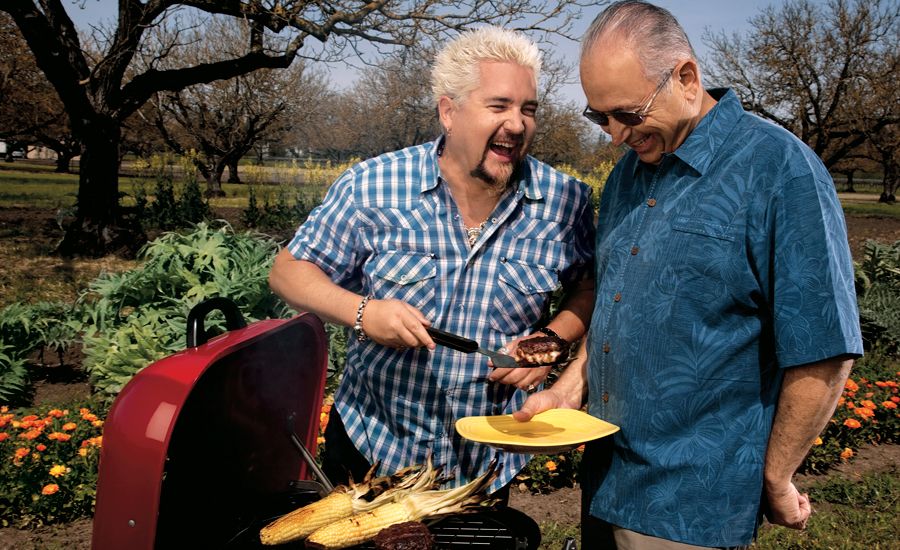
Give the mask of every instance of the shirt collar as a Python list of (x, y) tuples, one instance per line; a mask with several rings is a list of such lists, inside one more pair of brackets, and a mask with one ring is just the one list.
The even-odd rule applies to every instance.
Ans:
[[(420, 189), (420, 193), (425, 193), (437, 187), (440, 177), (440, 170), (438, 159), (443, 150), (445, 143), (445, 136), (442, 135), (436, 140), (427, 145), (429, 149), (425, 157), (425, 165)], [(535, 178), (530, 177), (532, 169), (530, 156), (526, 156), (518, 173), (518, 178), (516, 183), (517, 195), (522, 194), (530, 200), (539, 200), (543, 198), (543, 194)]]
[(725, 88), (708, 89), (709, 93), (718, 103), (708, 112), (673, 154), (702, 175), (713, 161), (718, 150), (725, 142), (738, 119), (743, 115), (744, 111), (736, 95), (732, 90)]

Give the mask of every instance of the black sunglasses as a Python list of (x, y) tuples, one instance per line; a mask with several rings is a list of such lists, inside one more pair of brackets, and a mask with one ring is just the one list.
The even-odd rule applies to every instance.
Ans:
[(622, 111), (605, 112), (593, 110), (590, 106), (586, 106), (582, 114), (590, 121), (601, 126), (608, 126), (610, 116), (622, 124), (628, 126), (636, 126), (642, 124), (647, 117), (647, 114), (653, 102), (668, 81), (674, 71), (674, 67), (660, 82), (651, 96), (643, 108), (638, 112)]

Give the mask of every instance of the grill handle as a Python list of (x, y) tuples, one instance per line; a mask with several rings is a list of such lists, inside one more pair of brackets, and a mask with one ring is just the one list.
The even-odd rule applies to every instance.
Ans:
[(214, 310), (219, 310), (224, 314), (228, 331), (239, 329), (245, 327), (246, 323), (234, 301), (224, 297), (216, 297), (205, 300), (193, 307), (190, 311), (187, 318), (187, 348), (193, 348), (206, 343), (210, 338), (204, 327), (204, 321), (207, 315)]

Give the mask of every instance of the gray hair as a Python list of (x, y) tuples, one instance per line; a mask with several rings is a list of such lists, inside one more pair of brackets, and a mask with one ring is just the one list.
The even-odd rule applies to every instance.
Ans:
[(538, 79), (541, 66), (541, 52), (533, 42), (521, 33), (494, 26), (487, 26), (462, 33), (447, 45), (437, 54), (432, 72), (432, 93), (436, 104), (444, 96), (463, 101), (480, 85), (480, 62), (512, 62), (532, 70), (536, 84)]
[(685, 32), (674, 16), (666, 9), (638, 0), (622, 0), (612, 4), (602, 11), (593, 21), (582, 40), (581, 51), (582, 60), (602, 38), (615, 37), (622, 40), (622, 45), (634, 51), (642, 65), (645, 77), (649, 80), (656, 80), (670, 71), (681, 61), (688, 59), (696, 60), (696, 55)]

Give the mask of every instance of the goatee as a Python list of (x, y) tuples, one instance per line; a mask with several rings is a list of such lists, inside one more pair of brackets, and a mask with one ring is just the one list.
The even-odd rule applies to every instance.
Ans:
[(522, 163), (521, 161), (514, 164), (502, 164), (498, 170), (499, 174), (493, 175), (486, 170), (485, 163), (485, 155), (474, 169), (470, 173), (470, 175), (483, 181), (498, 195), (502, 194), (517, 178)]

